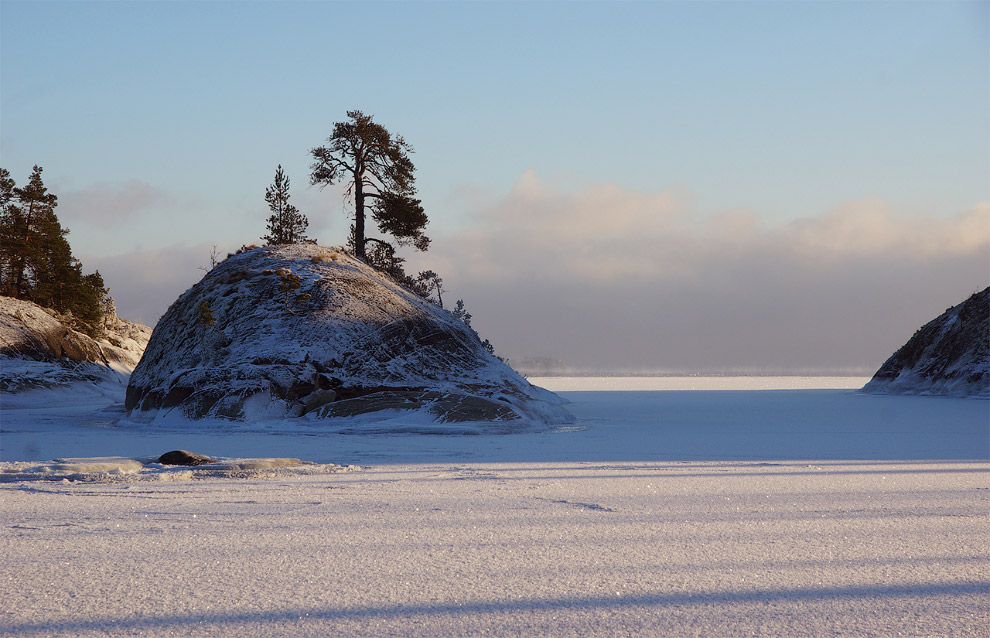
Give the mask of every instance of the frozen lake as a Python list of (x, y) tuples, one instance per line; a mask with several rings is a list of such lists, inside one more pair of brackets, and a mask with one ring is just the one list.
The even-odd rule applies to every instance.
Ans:
[[(858, 460), (891, 460), (988, 459), (990, 455), (990, 401), (933, 397), (867, 395), (856, 392), (868, 379), (854, 377), (559, 377), (530, 379), (566, 398), (578, 422), (549, 432), (507, 435), (445, 436), (389, 433), (366, 435), (342, 434), (317, 422), (278, 421), (242, 424), (219, 421), (202, 422), (194, 428), (117, 422), (124, 416), (118, 409), (104, 407), (123, 396), (48, 395), (51, 405), (36, 406), (22, 398), (3, 401), (0, 460), (44, 460), (68, 456), (144, 456), (181, 448), (222, 457), (289, 456), (322, 463), (364, 464), (437, 462), (758, 460), (807, 459)], [(389, 422), (393, 430), (402, 424), (400, 417)]]
[(578, 422), (556, 431), (513, 435), (340, 434), (312, 424), (202, 422), (200, 431), (119, 423), (119, 410), (100, 411), (114, 396), (65, 396), (45, 408), (4, 401), (0, 442), (4, 461), (116, 455), (145, 457), (179, 447), (223, 457), (297, 457), (313, 461), (361, 464), (347, 472), (323, 465), (237, 476), (158, 470), (139, 480), (114, 473), (90, 482), (47, 480), (0, 482), (0, 634), (7, 636), (269, 636), (664, 635), (675, 636), (826, 635), (985, 636), (990, 625), (990, 444), (990, 401), (861, 395), (862, 379), (579, 379), (534, 379), (567, 397)]

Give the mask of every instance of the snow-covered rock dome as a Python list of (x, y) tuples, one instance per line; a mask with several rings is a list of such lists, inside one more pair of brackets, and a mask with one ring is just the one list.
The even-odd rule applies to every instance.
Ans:
[(573, 421), (557, 395), (532, 385), (503, 362), (486, 351), (474, 332), (449, 312), (413, 294), (369, 266), (339, 250), (307, 244), (253, 248), (224, 260), (178, 299), (161, 318), (127, 388), (126, 408), (133, 419), (153, 418), (176, 410), (186, 418), (219, 418), (250, 420), (292, 417), (352, 418), (390, 410), (415, 415), (424, 421), (440, 423), (483, 422), (491, 424), (486, 431), (511, 431), (520, 428)]
[(918, 330), (912, 338), (886, 361), (862, 390), (875, 393), (918, 394), (957, 396), (990, 397), (990, 287), (948, 310)]

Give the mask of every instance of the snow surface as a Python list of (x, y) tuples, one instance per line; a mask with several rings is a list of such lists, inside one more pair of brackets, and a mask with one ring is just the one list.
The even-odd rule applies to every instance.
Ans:
[[(802, 389), (751, 390), (768, 379), (704, 380), (742, 389), (628, 390), (687, 381), (534, 379), (564, 393), (577, 422), (549, 432), (496, 435), (353, 434), (283, 421), (199, 421), (200, 429), (132, 424), (106, 394), (1, 397), (0, 466), (0, 636), (94, 636), (555, 635), (789, 635), (990, 636), (990, 403), (984, 400), (862, 394), (854, 390), (863, 381), (788, 381)], [(219, 457), (228, 470), (156, 467), (149, 459), (178, 447)], [(232, 472), (246, 459), (286, 457), (315, 464)], [(564, 390), (588, 382), (594, 390)]]
[(722, 390), (792, 390), (843, 389), (852, 390), (860, 388), (868, 381), (870, 377), (785, 376), (647, 376), (643, 377), (629, 376), (596, 377), (592, 376), (573, 377), (532, 377), (528, 379), (534, 384), (557, 392), (613, 390), (618, 391)]
[(49, 462), (11, 462), (0, 464), (0, 482), (18, 482), (40, 480), (74, 482), (116, 483), (140, 481), (170, 481), (213, 478), (265, 478), (328, 473), (361, 469), (356, 466), (344, 467), (333, 464), (318, 464), (293, 458), (222, 459), (192, 467), (159, 464), (156, 456), (137, 459), (117, 456), (110, 457), (59, 458)]

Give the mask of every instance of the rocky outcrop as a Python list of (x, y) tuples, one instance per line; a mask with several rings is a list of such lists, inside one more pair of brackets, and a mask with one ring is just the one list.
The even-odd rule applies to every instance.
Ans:
[(864, 392), (990, 397), (990, 287), (973, 295), (964, 302), (947, 310), (941, 315), (918, 330), (912, 338), (888, 359), (864, 388)]
[(113, 320), (102, 338), (96, 340), (65, 325), (55, 312), (27, 301), (0, 296), (0, 392), (10, 393), (30, 389), (62, 386), (77, 382), (98, 383), (129, 374), (138, 363), (151, 334), (151, 328), (119, 319)]
[(175, 413), (193, 420), (204, 417), (246, 420), (292, 417), (346, 419), (384, 413), (418, 413), (426, 420), (444, 423), (487, 422), (493, 431), (573, 421), (554, 394), (533, 386), (485, 349), (474, 332), (449, 312), (421, 298), (342, 251), (306, 244), (250, 249), (219, 264), (172, 305), (158, 323), (142, 360), (128, 382), (126, 405), (130, 416), (139, 420)]
[(163, 454), (157, 460), (158, 463), (163, 465), (196, 466), (213, 463), (217, 460), (208, 456), (184, 450), (174, 450)]

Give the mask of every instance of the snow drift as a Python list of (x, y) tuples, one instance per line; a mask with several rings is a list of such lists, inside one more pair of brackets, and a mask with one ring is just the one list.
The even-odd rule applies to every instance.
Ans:
[(990, 287), (948, 310), (918, 330), (912, 338), (888, 359), (864, 388), (864, 392), (990, 397)]
[(75, 330), (61, 322), (53, 312), (31, 302), (7, 297), (0, 297), (0, 392), (12, 393), (35, 389), (64, 387), (79, 383), (98, 385), (109, 383), (120, 385), (138, 363), (152, 332), (152, 328), (117, 318), (108, 321), (105, 334), (97, 340)]
[(134, 458), (119, 456), (108, 457), (62, 458), (43, 463), (29, 462), (12, 462), (0, 463), (0, 483), (32, 481), (62, 481), (92, 483), (121, 483), (145, 481), (184, 481), (198, 479), (225, 478), (278, 478), (355, 471), (361, 470), (359, 466), (342, 466), (335, 464), (320, 464), (292, 458), (240, 458), (216, 459), (211, 462), (194, 466), (178, 466), (162, 464), (153, 457)]
[(429, 423), (488, 422), (491, 431), (514, 431), (517, 427), (572, 422), (556, 394), (533, 386), (485, 349), (474, 332), (450, 313), (408, 291), (374, 269), (338, 250), (306, 244), (253, 248), (224, 260), (177, 300), (161, 318), (127, 388), (126, 407), (132, 419), (160, 419), (175, 411), (186, 419), (219, 418), (247, 421), (296, 417), (345, 418), (360, 423), (377, 414), (413, 413)]

